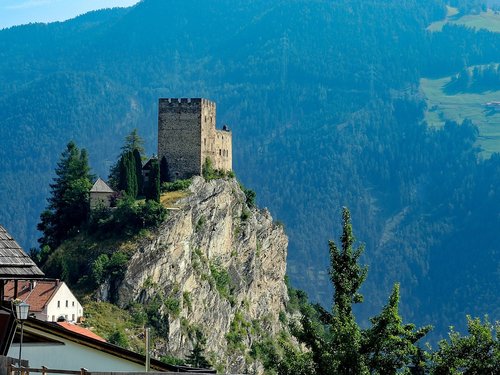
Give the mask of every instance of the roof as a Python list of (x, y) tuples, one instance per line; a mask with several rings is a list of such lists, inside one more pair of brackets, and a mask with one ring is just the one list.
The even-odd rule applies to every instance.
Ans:
[[(79, 333), (74, 330), (70, 330), (57, 323), (47, 322), (29, 317), (24, 323), (24, 331), (27, 336), (31, 335), (30, 328), (40, 332), (52, 335), (72, 341), (81, 345), (131, 361), (140, 364), (145, 364), (146, 359), (144, 355), (125, 349), (113, 344)], [(152, 359), (150, 361), (151, 369), (158, 371), (166, 371), (182, 373), (190, 373), (207, 374), (216, 373), (216, 370), (200, 369), (183, 366), (176, 366), (164, 363), (158, 360)]]
[(101, 192), (112, 193), (114, 192), (112, 188), (107, 185), (105, 181), (104, 181), (100, 178), (98, 178), (90, 190), (90, 192)]
[(56, 323), (66, 329), (78, 334), (91, 338), (92, 338), (99, 341), (106, 342), (106, 340), (93, 332), (90, 330), (82, 327), (78, 325), (67, 322), (58, 322)]
[(39, 269), (33, 261), (23, 250), (20, 246), (1, 224), (0, 227), (0, 279), (9, 280), (20, 280), (42, 278), (44, 277), (44, 273)]
[(143, 165), (142, 169), (145, 170), (151, 170), (151, 166), (153, 161), (158, 161), (158, 159), (154, 156), (152, 157)]
[[(17, 298), (20, 298), (30, 305), (30, 311), (35, 312), (42, 312), (45, 307), (59, 288), (62, 283), (57, 280), (49, 281), (44, 280), (42, 281), (37, 281), (34, 285), (27, 281), (22, 281), (18, 283), (18, 294)], [(4, 288), (5, 299), (8, 300), (14, 297), (14, 281), (9, 281)]]

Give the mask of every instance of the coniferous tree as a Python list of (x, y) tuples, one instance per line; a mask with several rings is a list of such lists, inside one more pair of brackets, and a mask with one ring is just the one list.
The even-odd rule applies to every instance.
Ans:
[(371, 319), (372, 327), (364, 332), (363, 345), (362, 353), (367, 357), (367, 364), (372, 373), (383, 374), (396, 374), (400, 370), (408, 367), (419, 353), (419, 349), (415, 343), (430, 331), (431, 327), (427, 326), (415, 331), (415, 324), (403, 324), (402, 319), (399, 314), (399, 284), (395, 284), (388, 303), (379, 315)]
[(332, 336), (328, 349), (335, 367), (334, 373), (343, 374), (360, 374), (368, 372), (360, 350), (362, 341), (360, 329), (355, 320), (352, 310), (352, 305), (363, 301), (362, 295), (358, 292), (367, 275), (367, 268), (359, 265), (358, 260), (364, 249), (363, 245), (353, 249), (355, 238), (353, 234), (350, 213), (348, 209), (343, 207), (343, 232), (341, 237), (342, 249), (338, 248), (334, 241), (329, 241), (330, 257), (330, 277), (334, 287), (334, 295), (333, 314), (330, 319)]
[(135, 167), (137, 186), (137, 194), (139, 195), (143, 194), (143, 187), (142, 164), (142, 159), (140, 151), (136, 148), (134, 148), (133, 153), (135, 163)]
[[(110, 171), (108, 178), (109, 185), (116, 190), (122, 190), (122, 183), (119, 179), (124, 176), (120, 174), (121, 166), (120, 167), (121, 160), (126, 153), (130, 152), (134, 152), (134, 150), (137, 150), (141, 159), (141, 171), (142, 169), (142, 156), (144, 153), (143, 140), (138, 134), (137, 129), (133, 129), (131, 133), (125, 137), (125, 141), (123, 146), (121, 148), (121, 152), (116, 163), (111, 166)], [(138, 188), (139, 193), (141, 192)]]
[(161, 159), (160, 164), (160, 181), (161, 183), (170, 181), (169, 180), (169, 172), (168, 163), (165, 156), (164, 155)]
[(136, 198), (138, 189), (137, 186), (137, 181), (136, 166), (135, 159), (133, 153), (129, 151), (122, 155), (119, 162), (118, 179), (118, 189), (127, 193), (131, 198)]
[(47, 208), (41, 215), (41, 219), (37, 227), (43, 234), (39, 241), (42, 247), (48, 246), (52, 250), (56, 248), (65, 238), (76, 230), (81, 224), (87, 220), (89, 209), (88, 193), (92, 185), (91, 182), (95, 177), (90, 173), (90, 168), (88, 164), (88, 158), (86, 150), (79, 150), (75, 143), (72, 141), (67, 144), (55, 171), (56, 175), (54, 179), (54, 183), (50, 185), (51, 189), (51, 195), (48, 200), (48, 204)]
[(149, 179), (147, 185), (145, 189), (145, 194), (146, 200), (153, 200), (159, 203), (160, 201), (160, 170), (157, 159), (151, 159), (151, 166), (149, 174)]

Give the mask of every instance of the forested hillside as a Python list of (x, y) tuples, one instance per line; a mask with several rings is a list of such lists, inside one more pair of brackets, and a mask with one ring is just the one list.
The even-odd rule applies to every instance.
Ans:
[(326, 240), (339, 230), (336, 218), (342, 206), (350, 207), (359, 238), (366, 242), (365, 260), (372, 275), (363, 288), (371, 297), (359, 313), (365, 320), (384, 304), (394, 282), (401, 281), (402, 315), (418, 324), (434, 324), (439, 335), (451, 324), (460, 326), (465, 314), (499, 316), (498, 277), (500, 213), (500, 156), (481, 159), (477, 142), (478, 130), (470, 123), (448, 123), (442, 130), (429, 129), (423, 121), (424, 102), (419, 91), (419, 78), (456, 75), (466, 67), (500, 62), (500, 34), (448, 24), (439, 33), (425, 30), (430, 23), (445, 17), (444, 2), (437, 0), (264, 1), (182, 1), (145, 0), (131, 8), (93, 12), (63, 23), (29, 25), (0, 31), (0, 221), (27, 248), (36, 245), (36, 227), (58, 157), (70, 138), (88, 150), (93, 172), (106, 178), (110, 164), (115, 160), (123, 137), (136, 127), (145, 139), (148, 153), (156, 152), (157, 97), (206, 97), (218, 103), (218, 124), (227, 123), (233, 131), (234, 169), (245, 184), (257, 191), (258, 202), (284, 223), (290, 239), (288, 269), (293, 285), (306, 290), (315, 299), (330, 307)]

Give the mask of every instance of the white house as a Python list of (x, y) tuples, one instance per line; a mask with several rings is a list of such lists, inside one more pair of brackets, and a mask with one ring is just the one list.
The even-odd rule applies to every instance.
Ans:
[[(78, 326), (67, 323), (58, 323), (46, 322), (31, 318), (24, 322), (24, 335), (22, 347), (22, 358), (28, 361), (31, 368), (40, 368), (44, 366), (50, 369), (67, 370), (78, 370), (84, 368), (91, 372), (144, 372), (146, 359), (144, 355), (117, 346), (104, 341), (89, 331)], [(150, 364), (152, 370), (163, 372), (181, 372), (215, 373), (211, 370), (202, 371), (188, 367), (168, 365), (152, 358)], [(17, 334), (8, 352), (9, 357), (17, 358), (19, 352), (18, 338)]]
[[(49, 281), (47, 280), (39, 280), (37, 281), (22, 281), (18, 282), (18, 293), (17, 297), (30, 305), (30, 313), (40, 320), (56, 322), (62, 320), (73, 322), (78, 322), (83, 315), (83, 309), (81, 305), (65, 283), (58, 280)], [(5, 299), (8, 300), (13, 298), (14, 294), (15, 285), (13, 281), (9, 281), (4, 287)]]

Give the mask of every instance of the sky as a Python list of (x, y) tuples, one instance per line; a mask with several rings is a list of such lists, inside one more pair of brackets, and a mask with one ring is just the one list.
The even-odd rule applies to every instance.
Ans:
[(127, 7), (139, 2), (139, 0), (0, 0), (0, 29), (16, 25), (26, 24), (32, 22), (46, 22), (63, 21), (77, 16), (92, 10), (116, 7)]

